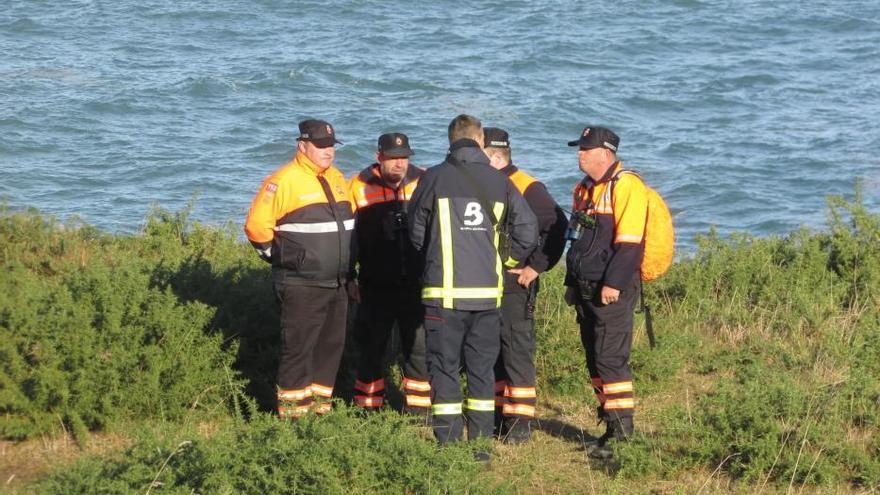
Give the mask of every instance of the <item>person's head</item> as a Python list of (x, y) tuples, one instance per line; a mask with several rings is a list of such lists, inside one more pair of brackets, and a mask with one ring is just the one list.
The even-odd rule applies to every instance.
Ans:
[(299, 122), (299, 127), (300, 135), (297, 139), (297, 149), (316, 165), (323, 170), (330, 167), (335, 157), (335, 144), (342, 144), (335, 138), (335, 132), (332, 126), (325, 121), (310, 119)]
[(483, 132), (480, 120), (475, 117), (465, 114), (461, 114), (454, 118), (450, 123), (448, 129), (448, 136), (450, 144), (461, 139), (471, 139), (475, 141), (482, 147), (483, 145)]
[(599, 180), (617, 160), (616, 152), (619, 145), (619, 137), (609, 129), (602, 127), (586, 127), (577, 140), (568, 142), (568, 146), (578, 146), (578, 160), (580, 170), (595, 180)]
[(407, 172), (409, 164), (409, 157), (414, 154), (409, 145), (408, 138), (405, 134), (399, 133), (389, 133), (379, 136), (376, 157), (380, 167), (380, 172), (384, 180), (391, 185), (398, 185), (403, 179)]
[(502, 129), (493, 127), (487, 127), (483, 129), (484, 135), (484, 152), (489, 157), (491, 166), (496, 169), (500, 170), (511, 164), (511, 153), (508, 133)]

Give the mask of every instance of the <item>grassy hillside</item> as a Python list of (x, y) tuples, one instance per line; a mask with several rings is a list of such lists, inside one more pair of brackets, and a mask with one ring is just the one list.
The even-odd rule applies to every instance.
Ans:
[[(594, 463), (584, 456), (582, 440), (599, 433), (573, 312), (562, 304), (561, 269), (544, 276), (538, 311), (538, 363), (541, 428), (530, 445), (519, 448), (497, 446), (494, 465), (486, 472), (470, 460), (469, 446), (436, 449), (425, 426), (391, 412), (365, 418), (343, 405), (332, 415), (289, 425), (272, 416), (278, 321), (267, 268), (237, 236), (237, 225), (211, 229), (189, 221), (186, 213), (152, 212), (141, 235), (112, 237), (85, 225), (58, 223), (35, 212), (0, 211), (0, 433), (4, 440), (0, 482), (21, 493), (249, 493), (270, 492), (323, 493), (682, 493), (869, 492), (880, 487), (880, 216), (833, 197), (825, 233), (796, 232), (784, 237), (756, 239), (743, 235), (722, 241), (711, 233), (699, 240), (699, 250), (646, 289), (658, 336), (658, 348), (650, 350), (638, 317), (633, 359), (638, 401), (637, 438), (619, 449), (617, 463)], [(51, 470), (9, 480), (25, 462), (26, 446), (68, 435), (76, 439), (83, 453), (72, 463), (59, 457), (48, 462)], [(113, 447), (96, 451), (88, 446), (108, 436), (123, 438)], [(344, 397), (350, 388), (350, 372), (343, 366), (337, 387)]]

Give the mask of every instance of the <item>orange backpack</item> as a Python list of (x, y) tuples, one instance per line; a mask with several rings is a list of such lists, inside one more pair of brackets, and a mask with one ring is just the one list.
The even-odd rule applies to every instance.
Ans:
[[(646, 185), (648, 205), (644, 236), (644, 252), (640, 267), (640, 273), (642, 281), (650, 281), (658, 278), (667, 272), (673, 260), (675, 238), (672, 218), (669, 208), (661, 196), (652, 188)], [(620, 170), (612, 177), (611, 192), (613, 196), (613, 187), (621, 175), (626, 173), (634, 175), (641, 180), (641, 176), (634, 170)]]

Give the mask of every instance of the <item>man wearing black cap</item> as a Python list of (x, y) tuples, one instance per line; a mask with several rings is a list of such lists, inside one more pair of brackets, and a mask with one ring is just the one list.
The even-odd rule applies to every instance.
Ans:
[(405, 411), (427, 418), (430, 406), (430, 388), (425, 360), (425, 342), (419, 281), (421, 266), (407, 234), (407, 217), (409, 201), (424, 171), (409, 164), (409, 157), (413, 154), (406, 135), (401, 133), (387, 133), (379, 137), (375, 163), (366, 168), (351, 180), (350, 187), (356, 210), (355, 235), (358, 247), (360, 303), (355, 322), (355, 340), (359, 349), (355, 398), (358, 405), (368, 410), (376, 410), (383, 406), (385, 393), (384, 360), (386, 347), (393, 328), (397, 324), (401, 342)]
[(586, 175), (574, 190), (573, 214), (566, 237), (573, 241), (567, 254), (566, 301), (576, 307), (588, 368), (599, 404), (600, 418), (606, 422), (606, 431), (598, 440), (589, 455), (598, 458), (611, 458), (610, 440), (622, 441), (632, 435), (634, 407), (633, 383), (629, 362), (632, 335), (633, 311), (640, 292), (640, 265), (644, 248), (644, 234), (647, 216), (647, 189), (637, 174), (624, 171), (616, 154), (619, 144), (618, 135), (603, 127), (588, 127), (583, 130), (579, 139), (569, 142), (569, 146), (578, 146), (579, 167)]
[(348, 186), (342, 173), (334, 167), (336, 136), (331, 124), (320, 120), (300, 121), (296, 157), (266, 178), (253, 201), (245, 225), (245, 233), (260, 257), (272, 265), (272, 277), (281, 312), (281, 348), (278, 375), (278, 415), (283, 418), (297, 418), (308, 412), (318, 398), (317, 413), (328, 412), (344, 343), (348, 300), (346, 286), (352, 277), (351, 246), (354, 221)]
[(502, 129), (487, 126), (484, 130), (485, 144), (484, 152), (489, 156), (491, 166), (504, 174), (522, 195), (538, 220), (539, 236), (538, 247), (517, 267), (505, 271), (502, 307), (501, 352), (495, 366), (496, 423), (499, 435), (505, 443), (517, 444), (526, 443), (530, 439), (531, 421), (535, 416), (536, 395), (535, 384), (535, 332), (533, 315), (538, 289), (539, 275), (553, 267), (561, 256), (565, 245), (565, 231), (567, 223), (564, 213), (552, 198), (543, 184), (516, 167), (512, 162), (509, 135)]
[[(469, 439), (492, 436), (493, 432), (494, 400), (494, 366), (500, 347), (500, 306), (503, 293), (503, 266), (513, 267), (533, 250), (537, 242), (537, 221), (523, 198), (506, 177), (494, 170), (482, 148), (484, 137), (480, 121), (470, 115), (459, 115), (449, 125), (449, 153), (443, 163), (427, 170), (413, 196), (410, 204), (409, 233), (412, 243), (424, 256), (422, 299), (424, 306), (428, 369), (430, 378), (434, 434), (441, 444), (461, 440), (463, 433), (463, 411), (467, 419)], [(459, 378), (462, 355), (467, 373), (468, 398), (463, 405)], [(490, 457), (489, 452), (478, 452), (477, 459), (486, 463)]]

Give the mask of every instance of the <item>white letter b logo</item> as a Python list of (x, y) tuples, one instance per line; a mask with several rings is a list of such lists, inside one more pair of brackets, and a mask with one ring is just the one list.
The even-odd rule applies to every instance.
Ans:
[(466, 205), (464, 216), (464, 224), (471, 227), (476, 226), (482, 225), (484, 218), (483, 213), (482, 215), (480, 204), (476, 202), (471, 202)]

